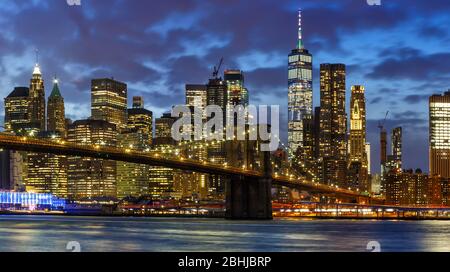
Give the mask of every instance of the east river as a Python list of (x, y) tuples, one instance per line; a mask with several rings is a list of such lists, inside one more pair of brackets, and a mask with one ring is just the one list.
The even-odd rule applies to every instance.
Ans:
[(90, 252), (119, 252), (184, 251), (207, 252), (214, 251), (237, 252), (272, 252), (347, 251), (364, 252), (373, 247), (382, 251), (450, 251), (450, 221), (404, 221), (336, 220), (278, 219), (271, 221), (231, 221), (219, 219), (153, 218), (95, 217), (34, 216), (6, 215), (0, 217), (0, 251), (5, 252), (60, 252), (71, 251), (66, 248)]

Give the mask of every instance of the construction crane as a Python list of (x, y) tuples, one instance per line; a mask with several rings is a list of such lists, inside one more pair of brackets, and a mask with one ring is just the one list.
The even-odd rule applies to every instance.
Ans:
[(388, 116), (390, 112), (388, 111), (387, 110), (384, 120), (381, 122), (380, 120), (378, 127), (380, 130), (381, 131), (383, 131), (384, 130), (384, 126), (388, 117)]
[(218, 79), (218, 77), (221, 67), (223, 64), (224, 58), (222, 57), (220, 61), (218, 66), (214, 66), (213, 77), (213, 79)]

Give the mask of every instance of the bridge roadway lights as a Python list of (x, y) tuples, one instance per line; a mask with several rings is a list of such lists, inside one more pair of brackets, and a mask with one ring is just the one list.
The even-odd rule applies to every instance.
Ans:
[(233, 176), (228, 181), (226, 185), (226, 218), (234, 220), (273, 220), (272, 211), (271, 191), (272, 183), (272, 177), (260, 178), (251, 178), (240, 176)]

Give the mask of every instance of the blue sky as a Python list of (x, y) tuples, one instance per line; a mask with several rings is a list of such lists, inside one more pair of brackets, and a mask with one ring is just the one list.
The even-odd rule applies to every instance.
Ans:
[(441, 93), (450, 88), (450, 3), (445, 0), (382, 0), (382, 6), (368, 6), (365, 0), (282, 0), (182, 0), (175, 1), (83, 0), (80, 7), (68, 6), (65, 0), (1, 0), (0, 6), (0, 91), (3, 98), (16, 86), (28, 86), (35, 59), (34, 49), (38, 48), (48, 96), (51, 89), (51, 78), (56, 75), (61, 81), (60, 87), (66, 102), (67, 115), (74, 120), (88, 117), (90, 113), (90, 79), (97, 77), (113, 77), (128, 84), (130, 95), (143, 95), (147, 106), (158, 116), (172, 105), (184, 102), (184, 83), (205, 83), (221, 56), (225, 59), (225, 68), (244, 69), (251, 102), (255, 104), (280, 104), (283, 115), (282, 123), (286, 127), (287, 97), (287, 56), (296, 44), (297, 8), (304, 8), (304, 42), (314, 57), (314, 105), (319, 103), (318, 68), (321, 63), (346, 63), (348, 68), (347, 91), (355, 83), (365, 85), (367, 91), (368, 139), (372, 144), (372, 170), (378, 172), (379, 150), (377, 124), (388, 109), (391, 113), (387, 124), (388, 130), (401, 125), (404, 129), (404, 167), (428, 169), (428, 118), (427, 97), (434, 93)]

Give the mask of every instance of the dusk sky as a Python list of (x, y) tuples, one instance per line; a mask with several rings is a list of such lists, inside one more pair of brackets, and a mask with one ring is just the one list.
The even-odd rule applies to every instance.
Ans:
[[(450, 5), (447, 0), (382, 0), (382, 6), (369, 6), (365, 0), (240, 0), (163, 0), (81, 0), (82, 6), (68, 6), (65, 0), (1, 0), (0, 5), (0, 93), (4, 98), (16, 86), (27, 86), (35, 63), (35, 48), (39, 49), (41, 69), (46, 83), (46, 95), (50, 94), (53, 76), (59, 77), (61, 91), (65, 99), (67, 117), (75, 120), (90, 117), (90, 79), (98, 77), (113, 77), (128, 84), (130, 102), (133, 95), (143, 95), (147, 106), (158, 117), (173, 105), (184, 103), (184, 84), (206, 83), (212, 72), (212, 68), (224, 56), (226, 69), (243, 69), (252, 104), (279, 104), (282, 110), (281, 123), (285, 131), (287, 126), (287, 56), (296, 45), (298, 7), (303, 9), (304, 46), (314, 55), (314, 105), (319, 105), (319, 63), (343, 63), (347, 65), (347, 88), (349, 96), (351, 85), (366, 85), (368, 140), (372, 145), (372, 170), (379, 173), (379, 140), (377, 124), (387, 110), (391, 111), (387, 124), (389, 131), (397, 125), (404, 128), (404, 164), (406, 168), (421, 168), (428, 171), (428, 98), (431, 94), (444, 92), (450, 87)], [(3, 104), (0, 110), (3, 117)]]

